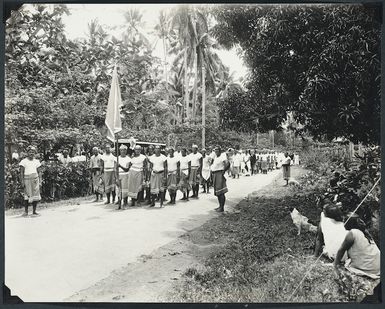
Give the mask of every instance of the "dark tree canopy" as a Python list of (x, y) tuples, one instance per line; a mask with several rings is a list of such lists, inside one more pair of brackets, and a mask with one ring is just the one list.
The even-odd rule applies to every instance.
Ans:
[[(263, 131), (279, 128), (281, 123), (285, 120), (288, 112), (292, 112), (296, 121), (302, 124), (303, 129), (316, 138), (324, 138), (345, 137), (354, 142), (373, 143), (378, 144), (380, 140), (380, 24), (378, 8), (359, 5), (295, 5), (263, 6), (246, 5), (233, 7), (225, 6), (213, 10), (218, 22), (213, 33), (225, 47), (240, 46), (244, 60), (250, 70), (249, 77), (246, 84), (248, 100), (241, 100), (240, 104), (246, 104), (251, 114), (246, 118), (238, 124), (244, 126), (246, 120), (250, 121), (250, 130), (255, 119), (259, 119), (259, 128)], [(250, 101), (255, 106), (250, 110)]]

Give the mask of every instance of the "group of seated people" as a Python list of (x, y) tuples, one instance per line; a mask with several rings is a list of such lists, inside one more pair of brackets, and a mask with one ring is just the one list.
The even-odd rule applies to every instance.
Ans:
[(344, 216), (340, 205), (330, 202), (326, 202), (323, 207), (321, 218), (317, 233), (315, 251), (315, 255), (318, 256), (322, 253), (325, 256), (334, 261), (335, 272), (339, 275), (343, 263), (347, 270), (355, 274), (376, 279), (380, 279), (380, 251), (369, 232), (365, 223), (356, 213), (349, 213)]

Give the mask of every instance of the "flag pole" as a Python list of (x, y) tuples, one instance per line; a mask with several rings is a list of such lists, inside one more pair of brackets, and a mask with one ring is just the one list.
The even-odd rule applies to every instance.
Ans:
[[(117, 176), (117, 182), (119, 185), (119, 197), (118, 197), (120, 205), (122, 202), (122, 188), (119, 175), (119, 142), (118, 133), (116, 133), (116, 144), (115, 146), (117, 162), (117, 172), (116, 170)], [(118, 206), (121, 207), (121, 205)]]

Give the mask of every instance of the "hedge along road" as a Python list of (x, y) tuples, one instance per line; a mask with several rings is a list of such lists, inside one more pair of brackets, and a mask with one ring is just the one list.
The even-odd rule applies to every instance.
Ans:
[[(166, 206), (160, 210), (158, 202), (155, 208), (141, 207), (130, 208), (124, 211), (116, 211), (114, 206), (101, 203), (83, 202), (79, 205), (59, 206), (40, 210), (41, 217), (26, 217), (6, 215), (5, 220), (5, 283), (11, 290), (12, 295), (17, 295), (25, 302), (60, 302), (77, 292), (90, 286), (106, 277), (113, 271), (136, 261), (143, 255), (147, 255), (177, 238), (184, 233), (201, 225), (214, 216), (222, 215), (212, 210), (217, 207), (217, 199), (212, 193), (199, 195), (199, 199), (192, 199), (188, 202), (178, 201), (176, 205)], [(231, 208), (250, 193), (272, 182), (281, 171), (277, 170), (265, 175), (260, 174), (250, 177), (242, 176), (238, 179), (228, 179), (228, 189), (226, 205)], [(179, 191), (178, 199), (182, 197)]]

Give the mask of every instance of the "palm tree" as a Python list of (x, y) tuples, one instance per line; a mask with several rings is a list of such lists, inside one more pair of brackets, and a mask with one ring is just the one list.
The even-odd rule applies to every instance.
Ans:
[(171, 21), (170, 17), (163, 11), (161, 11), (159, 15), (159, 21), (157, 25), (155, 26), (155, 30), (157, 34), (162, 40), (163, 45), (164, 69), (164, 75), (166, 91), (166, 99), (167, 105), (169, 102), (169, 93), (168, 76), (167, 55), (168, 55), (167, 40), (169, 36)]
[[(198, 53), (198, 58), (199, 66), (201, 69), (201, 82), (202, 102), (201, 106), (202, 112), (202, 147), (205, 147), (206, 115), (206, 85), (210, 89), (212, 93), (216, 93), (216, 85), (219, 80), (223, 80), (225, 73), (228, 69), (222, 62), (219, 57), (215, 52), (217, 46), (215, 41), (210, 37), (208, 28), (209, 27), (205, 27), (201, 34), (199, 38)], [(207, 20), (202, 13), (201, 17), (205, 22), (204, 24), (207, 26)]]
[(151, 49), (151, 45), (148, 39), (146, 34), (143, 29), (145, 24), (142, 20), (142, 13), (137, 9), (130, 9), (124, 13), (124, 17), (127, 24), (126, 30), (123, 34), (123, 40), (127, 45), (131, 45), (139, 42), (143, 42), (147, 49)]
[(193, 15), (194, 9), (186, 5), (177, 8), (174, 12), (172, 22), (172, 29), (176, 31), (172, 34), (174, 39), (172, 43), (172, 47), (171, 52), (177, 54), (176, 59), (174, 62), (175, 63), (180, 59), (182, 54), (183, 60), (184, 88), (184, 98), (186, 113), (186, 117), (187, 121), (190, 117), (189, 96), (189, 76), (188, 72), (189, 64), (192, 58), (191, 48), (194, 44), (195, 39), (194, 35), (192, 15)]

